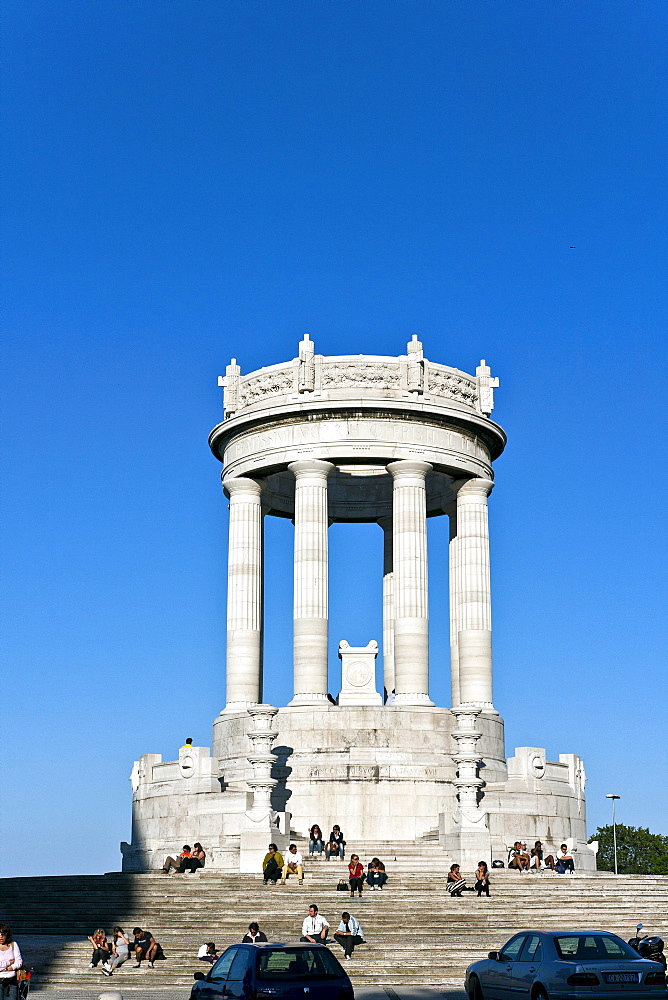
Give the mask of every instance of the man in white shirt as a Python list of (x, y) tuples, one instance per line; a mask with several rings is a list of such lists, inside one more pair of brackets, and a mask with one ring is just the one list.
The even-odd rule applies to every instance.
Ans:
[(305, 942), (325, 944), (329, 928), (329, 924), (325, 917), (319, 914), (317, 904), (312, 904), (309, 908), (309, 915), (303, 920), (301, 941)]
[(358, 920), (345, 910), (342, 914), (342, 919), (334, 935), (335, 940), (340, 944), (344, 951), (346, 960), (350, 960), (356, 944), (364, 943), (364, 938), (362, 929)]
[(557, 865), (561, 865), (565, 870), (572, 874), (574, 873), (574, 861), (571, 853), (566, 844), (562, 844), (560, 849), (557, 853)]
[(298, 874), (299, 885), (303, 884), (303, 859), (295, 844), (291, 844), (285, 858), (285, 863), (282, 869), (282, 873), (281, 884), (285, 884), (286, 880), (290, 874)]

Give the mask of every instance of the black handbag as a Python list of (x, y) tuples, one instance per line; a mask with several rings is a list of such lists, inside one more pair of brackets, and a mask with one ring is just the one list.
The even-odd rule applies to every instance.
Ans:
[(347, 881), (343, 879), (340, 879), (337, 885), (337, 891), (342, 891), (346, 892), (350, 889)]

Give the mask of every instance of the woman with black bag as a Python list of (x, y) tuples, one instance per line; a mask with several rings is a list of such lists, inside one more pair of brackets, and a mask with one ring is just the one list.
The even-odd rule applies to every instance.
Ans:
[(353, 854), (348, 866), (349, 870), (349, 879), (351, 898), (355, 895), (356, 890), (360, 898), (362, 897), (364, 874), (364, 866), (360, 863), (358, 854)]

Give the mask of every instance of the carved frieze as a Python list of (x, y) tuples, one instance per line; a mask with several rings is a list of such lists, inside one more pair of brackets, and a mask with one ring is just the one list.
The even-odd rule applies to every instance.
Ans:
[(248, 406), (268, 396), (290, 394), (293, 390), (293, 378), (290, 370), (279, 370), (265, 373), (242, 381), (239, 391), (241, 406)]
[(399, 364), (371, 363), (358, 362), (344, 363), (340, 362), (335, 364), (323, 364), (322, 381), (323, 388), (346, 388), (359, 386), (383, 389), (399, 389)]
[(435, 395), (454, 399), (471, 406), (475, 406), (477, 402), (477, 393), (475, 381), (450, 372), (442, 371), (430, 367), (428, 383), (429, 392)]

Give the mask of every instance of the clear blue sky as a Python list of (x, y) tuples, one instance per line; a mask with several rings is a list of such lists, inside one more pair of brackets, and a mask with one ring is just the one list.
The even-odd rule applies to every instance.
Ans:
[[(3, 874), (117, 870), (119, 840), (129, 838), (131, 761), (147, 751), (172, 759), (186, 735), (207, 746), (212, 718), (223, 707), (227, 511), (206, 434), (222, 415), (217, 377), (233, 354), (247, 371), (293, 357), (300, 337), (310, 332), (319, 353), (399, 354), (412, 333), (419, 333), (429, 358), (470, 371), (483, 356), (501, 379), (495, 416), (510, 435), (491, 502), (496, 704), (507, 721), (507, 743), (582, 754), (587, 767), (590, 828), (610, 820), (606, 792), (620, 793), (619, 820), (666, 834), (666, 358), (668, 5), (654, 0), (339, 2), (7, 0), (4, 15), (4, 327), (3, 776)], [(332, 527), (332, 643), (380, 638), (380, 529)], [(291, 688), (291, 525), (273, 520), (268, 529), (266, 700), (284, 705)], [(431, 522), (432, 691), (442, 705), (448, 703), (445, 519)]]

